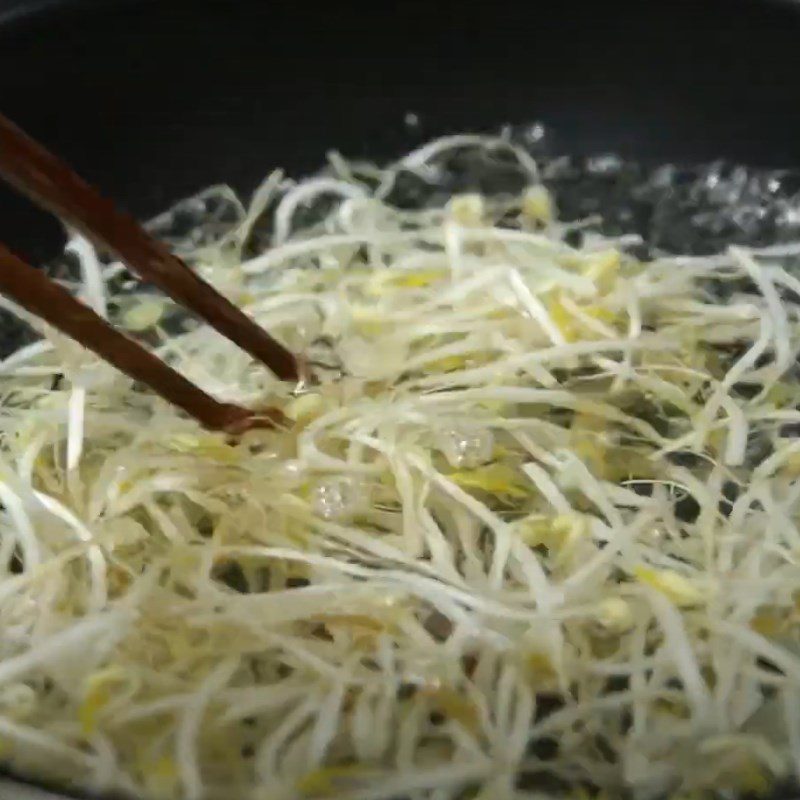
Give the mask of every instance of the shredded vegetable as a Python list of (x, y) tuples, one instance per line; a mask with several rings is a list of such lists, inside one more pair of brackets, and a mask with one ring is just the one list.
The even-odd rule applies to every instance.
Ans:
[[(276, 172), (224, 226), (214, 215), (173, 244), (189, 262), (292, 350), (307, 354), (317, 381), (307, 388), (284, 385), (231, 345), (74, 238), (67, 249), (81, 265), (74, 292), (209, 392), (232, 403), (282, 408), (286, 425), (233, 439), (207, 431), (50, 329), (0, 364), (0, 760), (15, 770), (59, 783), (157, 800), (303, 800), (307, 798), (449, 800), (563, 797), (706, 798), (760, 793), (800, 775), (800, 449), (790, 430), (799, 422), (800, 282), (783, 263), (790, 251), (737, 248), (708, 257), (636, 259), (621, 242), (597, 236), (576, 247), (531, 157), (503, 137), (457, 136), (435, 141), (385, 168), (332, 157), (329, 173), (295, 184)], [(518, 162), (530, 185), (519, 194), (481, 196), (472, 192), (410, 210), (387, 201), (402, 176), (433, 181), (438, 157), (463, 148)], [(232, 203), (230, 190), (217, 187), (196, 201)]]

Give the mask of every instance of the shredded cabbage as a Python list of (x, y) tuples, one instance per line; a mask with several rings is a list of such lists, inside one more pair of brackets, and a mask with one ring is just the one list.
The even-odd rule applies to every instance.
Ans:
[[(286, 800), (309, 798), (455, 800), (545, 796), (702, 798), (761, 792), (800, 773), (800, 450), (785, 429), (800, 422), (798, 280), (782, 266), (792, 248), (640, 261), (616, 241), (597, 238), (575, 248), (531, 157), (503, 137), (455, 136), (432, 142), (385, 169), (332, 156), (330, 173), (298, 184), (270, 175), (247, 210), (219, 186), (200, 197), (232, 203), (238, 217), (221, 230), (216, 219), (173, 244), (191, 264), (290, 348), (309, 356), (317, 382), (308, 388), (283, 385), (228, 342), (101, 259), (83, 238), (68, 244), (81, 269), (74, 292), (221, 400), (282, 408), (287, 426), (230, 439), (207, 431), (35, 320), (42, 338), (0, 362), (0, 761), (39, 778), (148, 798)], [(443, 204), (409, 211), (386, 201), (402, 173), (434, 181), (438, 157), (463, 147), (517, 160), (531, 184), (516, 196), (455, 195)]]

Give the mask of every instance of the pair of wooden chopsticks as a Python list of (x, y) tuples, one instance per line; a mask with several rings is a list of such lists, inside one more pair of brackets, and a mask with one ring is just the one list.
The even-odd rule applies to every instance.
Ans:
[[(0, 176), (42, 208), (54, 214), (99, 247), (115, 255), (141, 278), (153, 283), (180, 304), (188, 308), (283, 379), (296, 382), (302, 378), (302, 363), (253, 321), (144, 230), (132, 217), (122, 212), (59, 159), (0, 114)], [(135, 380), (141, 381), (165, 399), (187, 412), (207, 428), (237, 433), (254, 426), (272, 424), (270, 412), (261, 413), (217, 401), (131, 339), (113, 328), (109, 323), (36, 268), (30, 266), (0, 243), (0, 291), (30, 312), (77, 341)]]

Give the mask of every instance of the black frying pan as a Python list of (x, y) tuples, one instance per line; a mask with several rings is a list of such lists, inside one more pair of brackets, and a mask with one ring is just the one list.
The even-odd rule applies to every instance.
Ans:
[[(280, 165), (297, 174), (315, 169), (331, 147), (350, 155), (389, 156), (436, 134), (542, 120), (555, 132), (557, 149), (571, 154), (612, 150), (642, 161), (703, 162), (721, 157), (753, 165), (800, 168), (800, 0), (596, 0), (585, 7), (567, 0), (530, 0), (516, 9), (498, 2), (374, 2), (359, 10), (342, 3), (271, 2), (267, 0), (0, 0), (0, 108), (139, 216), (148, 216), (211, 182), (225, 181), (247, 191), (269, 170)], [(55, 255), (61, 240), (58, 225), (0, 186), (0, 238), (34, 261)], [(406, 112), (416, 112), (422, 123), (416, 128), (403, 125)]]
[[(332, 146), (352, 155), (388, 156), (436, 134), (542, 120), (555, 130), (559, 149), (569, 152), (611, 150), (644, 160), (705, 161), (720, 157), (763, 166), (800, 166), (800, 1), (789, 0), (605, 0), (582, 4), (561, 0), (530, 0), (516, 9), (498, 2), (375, 2), (357, 11), (344, 3), (270, 2), (266, 0), (0, 0), (0, 108), (137, 214), (148, 215), (207, 184), (222, 180), (247, 189), (276, 164), (298, 173), (315, 169)], [(56, 251), (58, 226), (0, 190), (0, 236), (35, 261)], [(409, 132), (402, 120), (409, 110), (419, 114), (421, 127)]]

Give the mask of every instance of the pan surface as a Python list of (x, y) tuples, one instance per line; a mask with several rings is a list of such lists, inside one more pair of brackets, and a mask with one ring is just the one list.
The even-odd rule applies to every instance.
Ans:
[[(645, 162), (702, 162), (720, 158), (759, 166), (800, 168), (800, 108), (798, 87), (800, 4), (791, 0), (642, 0), (596, 3), (592, 15), (571, 1), (529, 3), (519, 10), (501, 4), (408, 2), (391, 7), (376, 2), (364, 11), (342, 4), (268, 3), (256, 0), (44, 0), (0, 2), (0, 110), (27, 128), (135, 214), (144, 218), (206, 185), (223, 181), (245, 191), (277, 165), (296, 175), (315, 169), (332, 147), (349, 155), (390, 156), (437, 134), (543, 121), (555, 134), (555, 148), (566, 153), (614, 152)], [(0, 186), (0, 239), (35, 261), (57, 253), (61, 236), (58, 224)], [(0, 780), (0, 799), (28, 797)]]
[[(566, 152), (614, 151), (636, 159), (698, 162), (723, 157), (750, 164), (785, 166), (800, 165), (800, 109), (797, 80), (800, 3), (775, 0), (624, 0), (592, 4), (593, 13), (572, 2), (532, 2), (521, 9), (478, 3), (371, 4), (365, 9), (330, 3), (312, 11), (308, 4), (207, 0), (0, 0), (0, 107), (138, 215), (148, 215), (207, 184), (225, 180), (244, 190), (278, 164), (296, 175), (316, 168), (331, 147), (350, 155), (388, 156), (436, 134), (542, 120), (557, 133), (557, 147)], [(3, 190), (0, 194), (0, 235), (34, 260), (56, 252), (58, 226)], [(410, 129), (403, 122), (408, 111), (417, 114), (421, 124)]]

